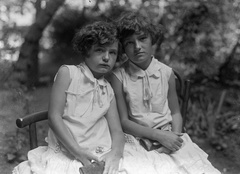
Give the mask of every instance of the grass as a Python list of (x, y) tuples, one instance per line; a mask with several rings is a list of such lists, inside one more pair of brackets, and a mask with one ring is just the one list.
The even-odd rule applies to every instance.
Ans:
[[(25, 114), (47, 109), (47, 104), (48, 98), (50, 91), (50, 87), (40, 88), (35, 90), (31, 92), (25, 92), (19, 89), (4, 89), (0, 90), (0, 99), (1, 97), (0, 106), (1, 110), (0, 117), (0, 171), (1, 174), (7, 174), (11, 173), (12, 169), (20, 162), (27, 159), (27, 151), (29, 150), (28, 133), (28, 128), (20, 129), (17, 128), (15, 122), (16, 119), (25, 115)], [(46, 121), (38, 125), (38, 130), (40, 145), (44, 145), (44, 138), (47, 134), (48, 127)]]

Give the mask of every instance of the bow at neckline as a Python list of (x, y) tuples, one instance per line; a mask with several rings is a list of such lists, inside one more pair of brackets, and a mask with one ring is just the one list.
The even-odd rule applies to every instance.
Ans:
[(150, 80), (149, 78), (152, 77), (156, 79), (160, 78), (161, 74), (161, 69), (157, 64), (158, 61), (153, 57), (151, 62), (147, 69), (145, 70), (143, 70), (137, 66), (133, 63), (129, 61), (129, 64), (128, 71), (130, 75), (130, 79), (135, 82), (139, 79), (142, 79), (143, 93), (143, 101), (146, 107), (151, 111), (152, 107), (151, 106), (151, 100), (153, 96)]
[(96, 79), (93, 75), (91, 71), (85, 63), (81, 63), (79, 66), (82, 72), (87, 79), (93, 84), (93, 88), (88, 90), (87, 93), (93, 91), (93, 95), (92, 99), (94, 102), (98, 102), (99, 106), (101, 107), (103, 106), (102, 95), (105, 94), (104, 90), (99, 89), (102, 88), (103, 88), (107, 86), (107, 83), (103, 76), (102, 78)]

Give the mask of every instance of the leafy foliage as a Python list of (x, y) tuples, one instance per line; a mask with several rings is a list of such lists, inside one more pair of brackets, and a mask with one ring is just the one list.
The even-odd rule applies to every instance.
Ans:
[[(165, 37), (162, 45), (156, 45), (156, 50), (155, 54), (158, 59), (180, 71), (186, 78), (190, 78), (192, 82), (191, 94), (188, 117), (189, 118), (187, 127), (190, 134), (197, 137), (203, 137), (213, 139), (220, 137), (218, 140), (222, 144), (222, 135), (239, 131), (239, 103), (240, 99), (238, 90), (240, 85), (240, 55), (239, 43), (240, 41), (240, 2), (236, 0), (229, 1), (225, 0), (220, 1), (216, 0), (165, 0), (161, 1), (157, 0), (142, 0), (134, 1), (126, 0), (120, 1), (108, 0), (93, 0), (81, 8), (74, 8), (67, 2), (55, 16), (52, 22), (45, 31), (45, 33), (40, 43), (41, 48), (39, 55), (40, 60), (44, 60), (55, 64), (70, 63), (77, 62), (78, 56), (73, 51), (71, 47), (71, 42), (75, 31), (87, 23), (96, 20), (113, 20), (125, 11), (134, 10), (138, 10), (150, 16), (153, 21), (166, 27)], [(1, 19), (4, 26), (0, 34), (2, 44), (4, 48), (13, 51), (10, 53), (18, 53), (19, 47), (12, 47), (8, 38), (16, 38), (20, 44), (26, 31), (26, 26), (14, 26)], [(16, 9), (30, 9), (24, 2), (19, 4), (13, 0), (11, 1), (4, 1), (7, 8), (10, 4), (19, 8)], [(0, 81), (6, 81), (6, 77), (11, 70), (10, 65), (8, 70), (4, 71), (5, 75), (1, 74)], [(225, 90), (225, 96), (221, 101), (220, 97)], [(41, 69), (41, 75), (47, 71)], [(6, 56), (1, 54), (0, 60)], [(56, 71), (51, 71), (52, 75)], [(227, 147), (223, 144), (222, 147)], [(15, 46), (17, 42), (14, 42)]]

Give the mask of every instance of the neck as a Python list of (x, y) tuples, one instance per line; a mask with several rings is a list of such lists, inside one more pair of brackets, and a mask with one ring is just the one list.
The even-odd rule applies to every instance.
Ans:
[(132, 63), (138, 67), (143, 70), (146, 70), (149, 66), (152, 60), (152, 56), (149, 60), (151, 61), (140, 63), (142, 64), (136, 64), (129, 59)]
[(98, 79), (102, 78), (105, 74), (103, 74), (92, 71), (90, 67), (84, 62), (85, 63), (83, 63), (92, 74), (94, 78)]
[(90, 70), (92, 73), (94, 77), (94, 78), (99, 79), (103, 77), (105, 75), (103, 74), (93, 72), (90, 68)]

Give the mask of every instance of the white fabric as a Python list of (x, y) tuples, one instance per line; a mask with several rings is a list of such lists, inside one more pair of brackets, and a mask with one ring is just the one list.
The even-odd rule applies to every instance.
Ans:
[[(104, 116), (108, 110), (109, 106), (114, 94), (112, 89), (109, 83), (103, 78), (97, 80), (93, 76), (91, 72), (85, 64), (81, 64), (80, 66), (67, 66), (69, 69), (71, 77), (71, 82), (69, 87), (66, 92), (67, 96), (67, 101), (63, 116), (63, 120), (70, 132), (78, 143), (83, 147), (88, 149), (93, 152), (95, 151), (97, 147), (101, 147), (104, 151), (108, 151), (111, 146), (111, 138), (107, 122)], [(62, 148), (62, 146), (56, 139), (52, 131), (49, 131), (48, 142), (50, 147), (54, 149), (59, 143)]]
[[(68, 66), (72, 80), (68, 90), (66, 91), (67, 95), (67, 101), (63, 116), (64, 121), (68, 127), (70, 132), (81, 145), (81, 146), (88, 147), (94, 154), (99, 156), (99, 157), (108, 151), (111, 145), (110, 135), (104, 115), (108, 108), (113, 96), (112, 88), (109, 85), (104, 79), (97, 81), (91, 77), (90, 73), (83, 64), (81, 67)], [(215, 170), (207, 160), (207, 155), (191, 141), (187, 134), (183, 135), (184, 142), (183, 146), (179, 151), (172, 155), (160, 154), (155, 151), (148, 152), (140, 146), (139, 141), (131, 135), (125, 134), (126, 143), (124, 149), (124, 153), (119, 168), (119, 174), (203, 174), (219, 174), (219, 172)], [(28, 161), (24, 161), (14, 168), (13, 174), (79, 174), (79, 168), (83, 166), (80, 161), (75, 160), (64, 148), (57, 140), (52, 131), (50, 129), (48, 139), (49, 146), (39, 147), (28, 152)], [(96, 153), (99, 147), (103, 148), (103, 153)], [(152, 108), (155, 109), (154, 103)], [(83, 141), (85, 137), (87, 141)], [(151, 83), (151, 78), (148, 79)]]
[[(171, 131), (171, 124), (172, 118), (168, 103), (167, 97), (169, 85), (168, 84), (169, 79), (172, 72), (172, 69), (157, 60), (153, 57), (149, 66), (145, 71), (130, 62), (126, 62), (125, 66), (114, 71), (113, 74), (119, 79), (123, 86), (123, 90), (125, 94), (127, 103), (129, 110), (129, 115), (131, 120), (144, 126), (155, 128), (160, 128), (163, 130)], [(149, 164), (146, 166), (152, 165), (154, 172), (150, 172), (148, 173), (165, 174), (221, 174), (218, 170), (213, 167), (207, 158), (209, 156), (195, 144), (191, 140), (189, 136), (185, 134), (181, 137), (184, 141), (180, 150), (174, 153), (169, 155), (155, 151), (151, 151), (149, 152), (142, 148), (138, 140), (138, 137), (134, 137), (126, 134), (126, 139), (127, 141), (126, 146), (131, 145), (130, 147), (135, 150), (129, 150), (130, 153), (138, 159), (144, 159), (144, 163)], [(146, 99), (148, 103), (146, 106)]]
[[(85, 148), (92, 152), (99, 157), (109, 151), (111, 147), (111, 137), (107, 121), (104, 116), (107, 112), (114, 95), (113, 91), (109, 83), (103, 78), (98, 80), (94, 78), (91, 72), (85, 64), (81, 64), (78, 66), (65, 66), (69, 69), (71, 81), (68, 89), (66, 92), (67, 95), (65, 108), (64, 109), (63, 120), (69, 131), (80, 145), (80, 146)], [(70, 174), (79, 173), (79, 169), (82, 165), (79, 161), (75, 160), (73, 156), (69, 154), (65, 148), (57, 139), (51, 129), (49, 129), (47, 140), (48, 143), (48, 147), (39, 147), (28, 152), (28, 160), (15, 167), (13, 173), (23, 174), (27, 173), (42, 174)], [(101, 153), (98, 152), (100, 148)]]
[(168, 125), (172, 121), (171, 112), (168, 106), (167, 96), (168, 92), (168, 81), (170, 77), (172, 70), (171, 68), (167, 66), (153, 58), (148, 68), (144, 71), (135, 65), (133, 63), (129, 62), (128, 66), (116, 70), (112, 73), (123, 83), (123, 89), (126, 95), (126, 99), (128, 103), (129, 107), (129, 113), (130, 119), (144, 126), (155, 128), (162, 127)]

